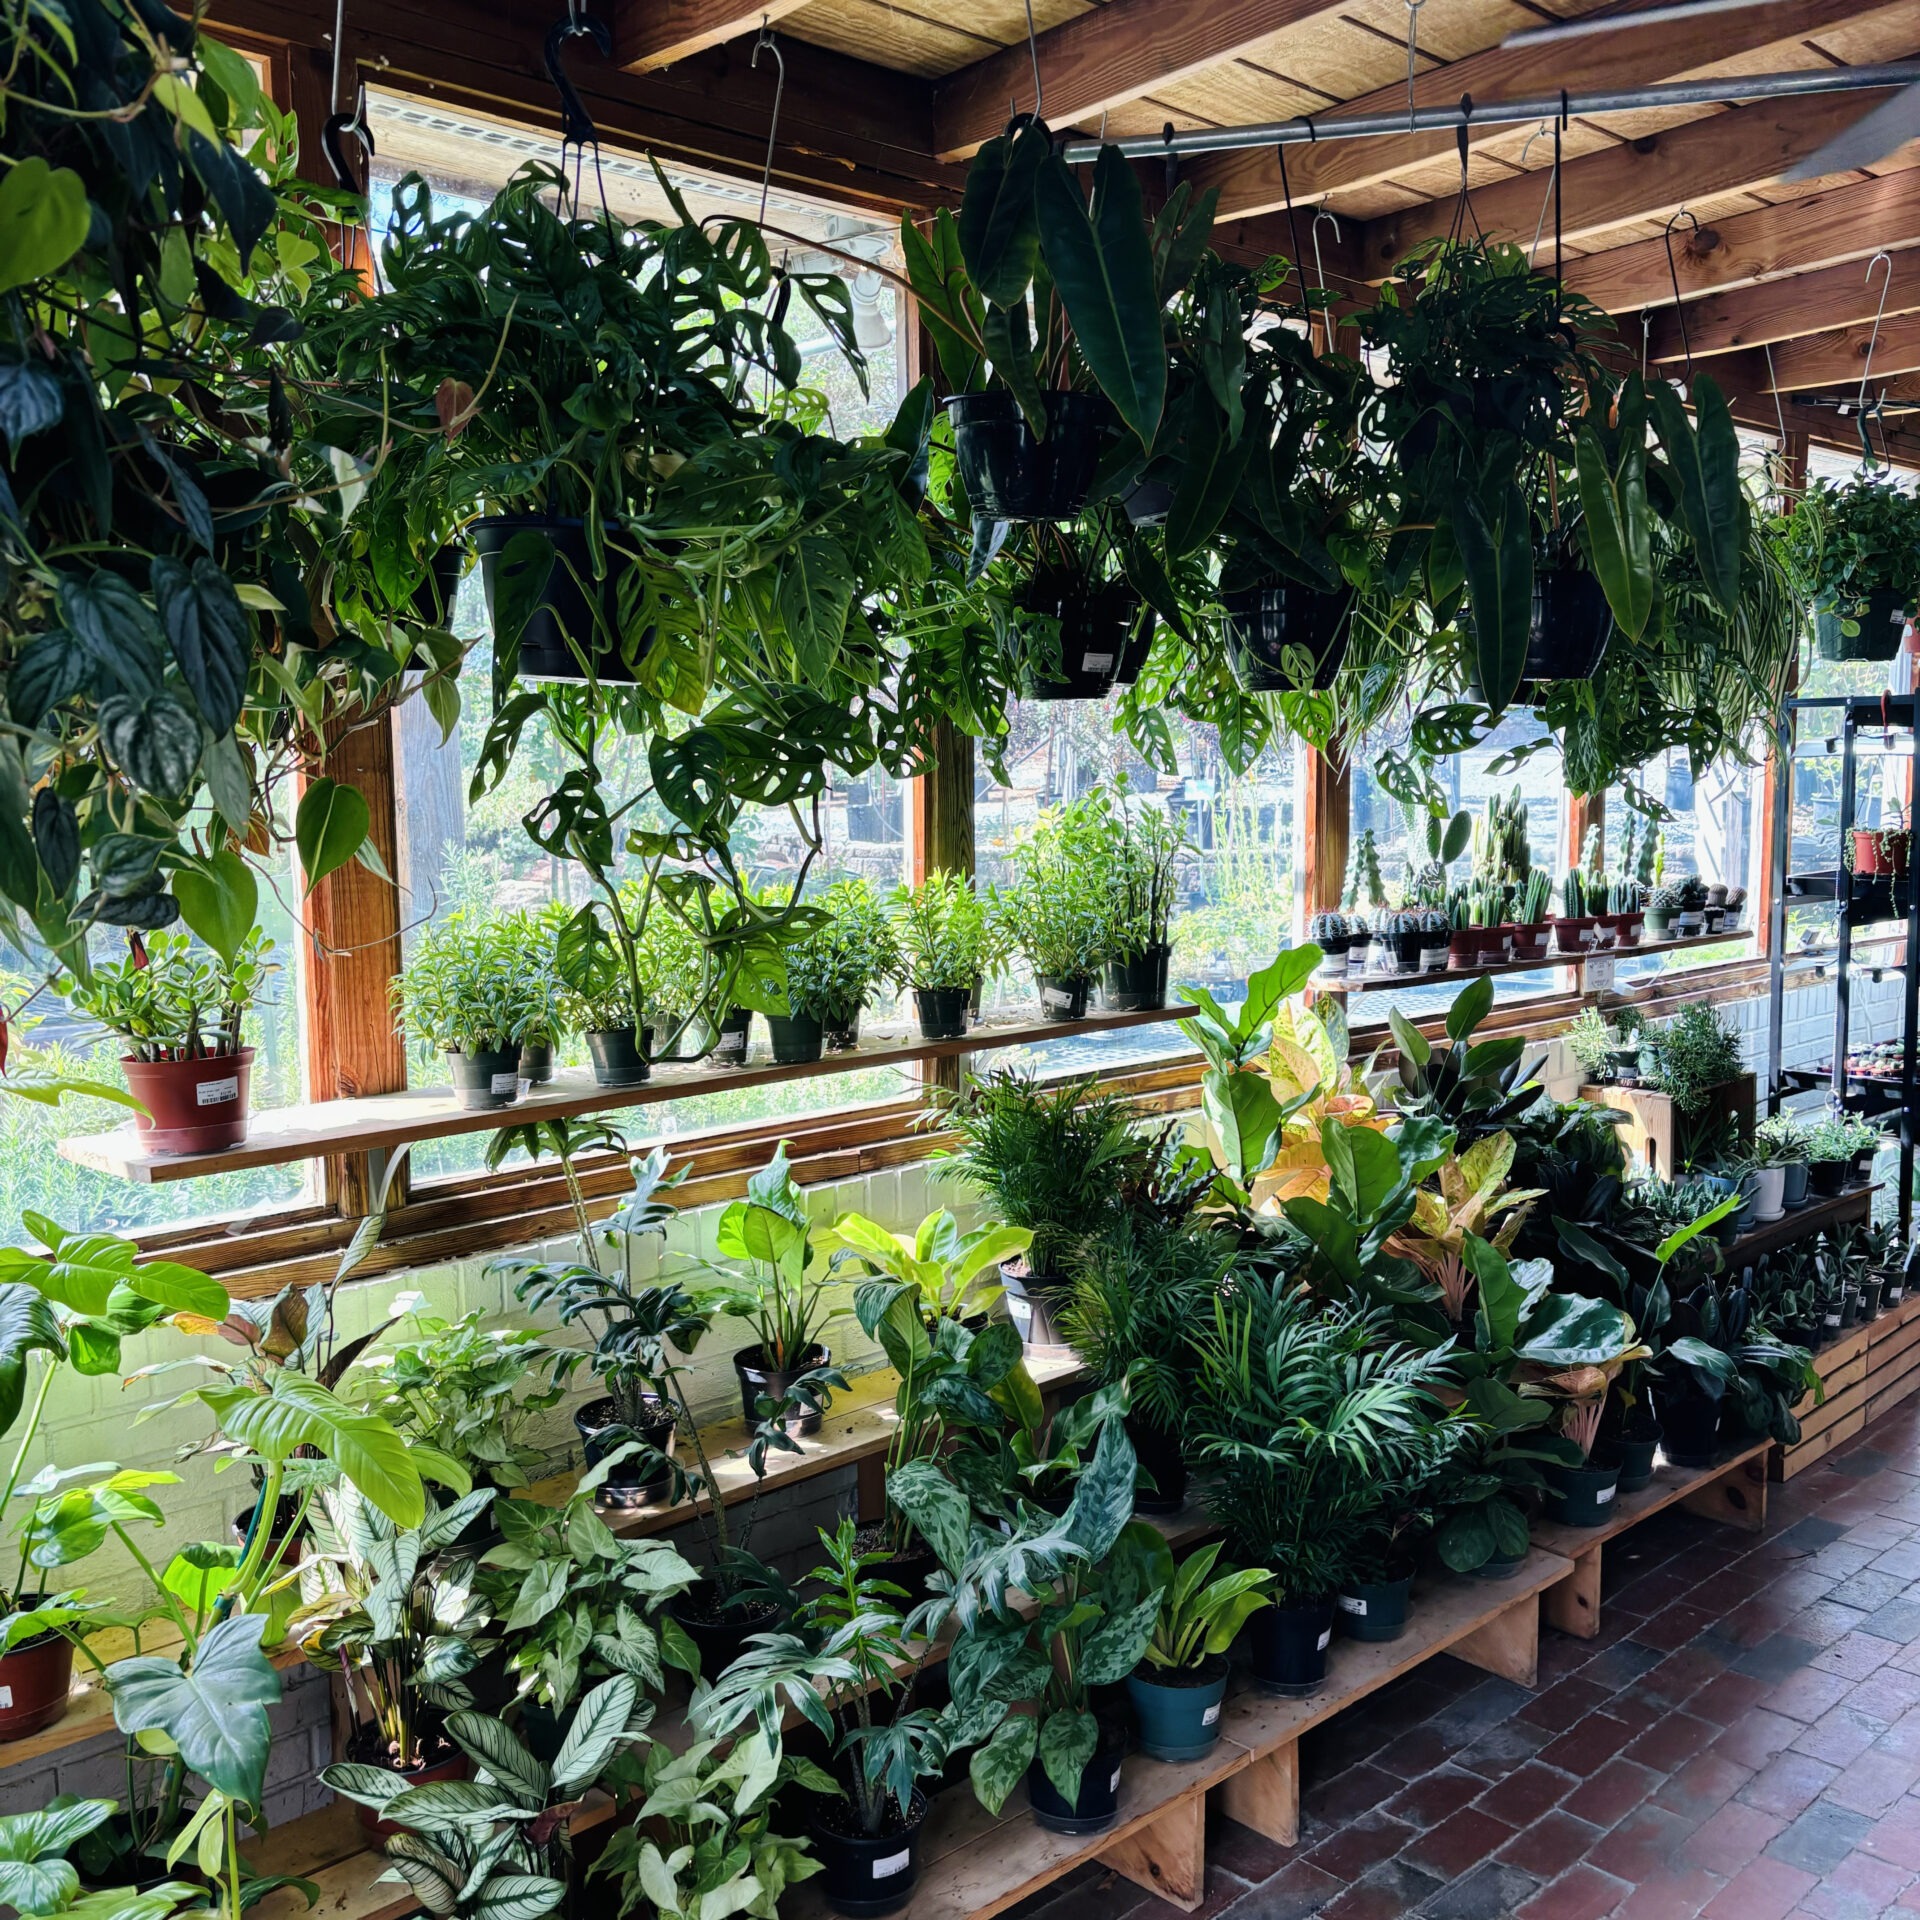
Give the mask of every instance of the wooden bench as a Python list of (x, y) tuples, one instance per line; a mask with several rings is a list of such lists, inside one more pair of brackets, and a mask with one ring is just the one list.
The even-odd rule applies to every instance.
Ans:
[(1578, 1638), (1593, 1638), (1599, 1632), (1603, 1550), (1606, 1543), (1653, 1515), (1677, 1504), (1709, 1519), (1757, 1533), (1765, 1525), (1767, 1462), (1773, 1443), (1764, 1439), (1711, 1466), (1697, 1469), (1678, 1468), (1661, 1461), (1647, 1487), (1617, 1496), (1604, 1525), (1592, 1529), (1536, 1522), (1532, 1530), (1535, 1544), (1572, 1562), (1571, 1571), (1544, 1594), (1544, 1608), (1549, 1624)]
[(1776, 1450), (1771, 1461), (1771, 1478), (1789, 1480), (1868, 1427), (1881, 1414), (1920, 1390), (1920, 1293), (1850, 1331), (1814, 1356), (1827, 1396), (1817, 1407), (1809, 1394), (1796, 1409), (1802, 1428), (1801, 1441)]

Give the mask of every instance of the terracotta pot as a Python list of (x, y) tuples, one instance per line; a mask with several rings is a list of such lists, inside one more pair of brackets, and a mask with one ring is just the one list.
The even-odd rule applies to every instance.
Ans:
[(1891, 829), (1881, 830), (1854, 828), (1852, 834), (1854, 872), (1859, 875), (1903, 877), (1909, 869), (1912, 833), (1910, 829)]
[(1583, 953), (1595, 944), (1592, 936), (1600, 923), (1599, 916), (1557, 916), (1552, 922), (1555, 947), (1563, 954)]
[(135, 1119), (143, 1144), (158, 1152), (193, 1153), (211, 1152), (243, 1143), (248, 1132), (250, 1075), (255, 1050), (243, 1047), (237, 1054), (195, 1060), (146, 1062), (124, 1057), (122, 1063), (130, 1091), (148, 1111)]
[(1511, 936), (1511, 955), (1515, 961), (1545, 958), (1549, 936), (1549, 922), (1534, 923), (1511, 923), (1503, 926), (1502, 932)]

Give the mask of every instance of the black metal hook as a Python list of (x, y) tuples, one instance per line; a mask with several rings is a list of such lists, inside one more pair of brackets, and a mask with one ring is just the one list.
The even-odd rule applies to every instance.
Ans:
[(321, 138), (323, 150), (338, 185), (345, 191), (358, 193), (361, 189), (361, 181), (346, 153), (344, 142), (350, 137), (357, 143), (369, 164), (376, 156), (375, 140), (367, 121), (367, 89), (363, 81), (359, 87), (352, 113), (333, 112), (323, 123)]
[(1162, 138), (1167, 150), (1165, 156), (1164, 193), (1170, 198), (1177, 186), (1179, 158), (1172, 145), (1175, 135), (1174, 124), (1169, 120), (1164, 123)]
[(589, 37), (604, 59), (612, 60), (613, 40), (609, 27), (597, 16), (582, 12), (556, 22), (545, 39), (544, 56), (545, 69), (560, 99), (563, 147), (598, 147), (596, 124), (565, 70), (563, 54), (568, 42), (579, 37)]

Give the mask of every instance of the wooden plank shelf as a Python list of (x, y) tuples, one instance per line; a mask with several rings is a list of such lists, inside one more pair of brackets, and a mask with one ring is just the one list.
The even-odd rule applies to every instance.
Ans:
[(1920, 1391), (1920, 1293), (1847, 1332), (1814, 1356), (1827, 1395), (1817, 1407), (1810, 1394), (1796, 1409), (1803, 1430), (1800, 1442), (1774, 1451), (1770, 1469), (1773, 1479), (1787, 1480), (1808, 1469), (1840, 1445), (1864, 1431), (1878, 1416)]
[(1409, 987), (1472, 981), (1478, 978), (1535, 972), (1550, 968), (1577, 968), (1594, 959), (1610, 959), (1617, 962), (1752, 939), (1751, 928), (1737, 928), (1724, 932), (1639, 943), (1627, 946), (1584, 949), (1572, 954), (1555, 951), (1536, 959), (1522, 959), (1462, 968), (1449, 967), (1426, 972), (1369, 972), (1359, 975), (1314, 974), (1311, 984), (1312, 991), (1335, 993), (1384, 992)]
[(1724, 1249), (1726, 1269), (1737, 1275), (1741, 1266), (1824, 1230), (1855, 1224), (1865, 1225), (1871, 1218), (1873, 1196), (1879, 1189), (1875, 1183), (1866, 1183), (1831, 1197), (1811, 1197), (1804, 1206), (1786, 1211), (1778, 1221), (1756, 1224)]
[(1763, 1439), (1705, 1468), (1683, 1469), (1660, 1459), (1648, 1486), (1619, 1496), (1610, 1506), (1608, 1520), (1600, 1527), (1586, 1528), (1536, 1522), (1531, 1531), (1536, 1544), (1570, 1561), (1569, 1573), (1545, 1592), (1542, 1602), (1548, 1623), (1578, 1638), (1594, 1638), (1600, 1630), (1602, 1558), (1605, 1545), (1649, 1517), (1677, 1504), (1703, 1517), (1748, 1531), (1760, 1532), (1765, 1520), (1768, 1462), (1774, 1443)]
[(528, 1121), (598, 1114), (703, 1095), (918, 1062), (1007, 1047), (1037, 1045), (1180, 1020), (1197, 1009), (1177, 1004), (1157, 1010), (1094, 1013), (1079, 1021), (1040, 1021), (1027, 1014), (989, 1016), (956, 1040), (925, 1041), (901, 1026), (873, 1031), (852, 1050), (789, 1066), (762, 1060), (734, 1068), (701, 1063), (657, 1066), (646, 1085), (622, 1089), (601, 1088), (587, 1068), (566, 1068), (510, 1106), (481, 1112), (461, 1109), (451, 1088), (436, 1087), (273, 1110), (255, 1116), (247, 1141), (238, 1146), (200, 1154), (160, 1154), (144, 1148), (132, 1122), (105, 1133), (65, 1138), (58, 1143), (61, 1155), (91, 1170), (137, 1184), (158, 1184), (219, 1173), (369, 1152), (386, 1152), (421, 1141), (493, 1131)]

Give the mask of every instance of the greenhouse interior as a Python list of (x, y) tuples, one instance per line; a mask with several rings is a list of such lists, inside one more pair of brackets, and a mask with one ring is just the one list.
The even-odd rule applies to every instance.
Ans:
[(1920, 0), (316, 0), (0, 0), (0, 1914), (23, 1920), (1391, 1920), (1863, 1920), (1920, 1912), (1920, 918)]

